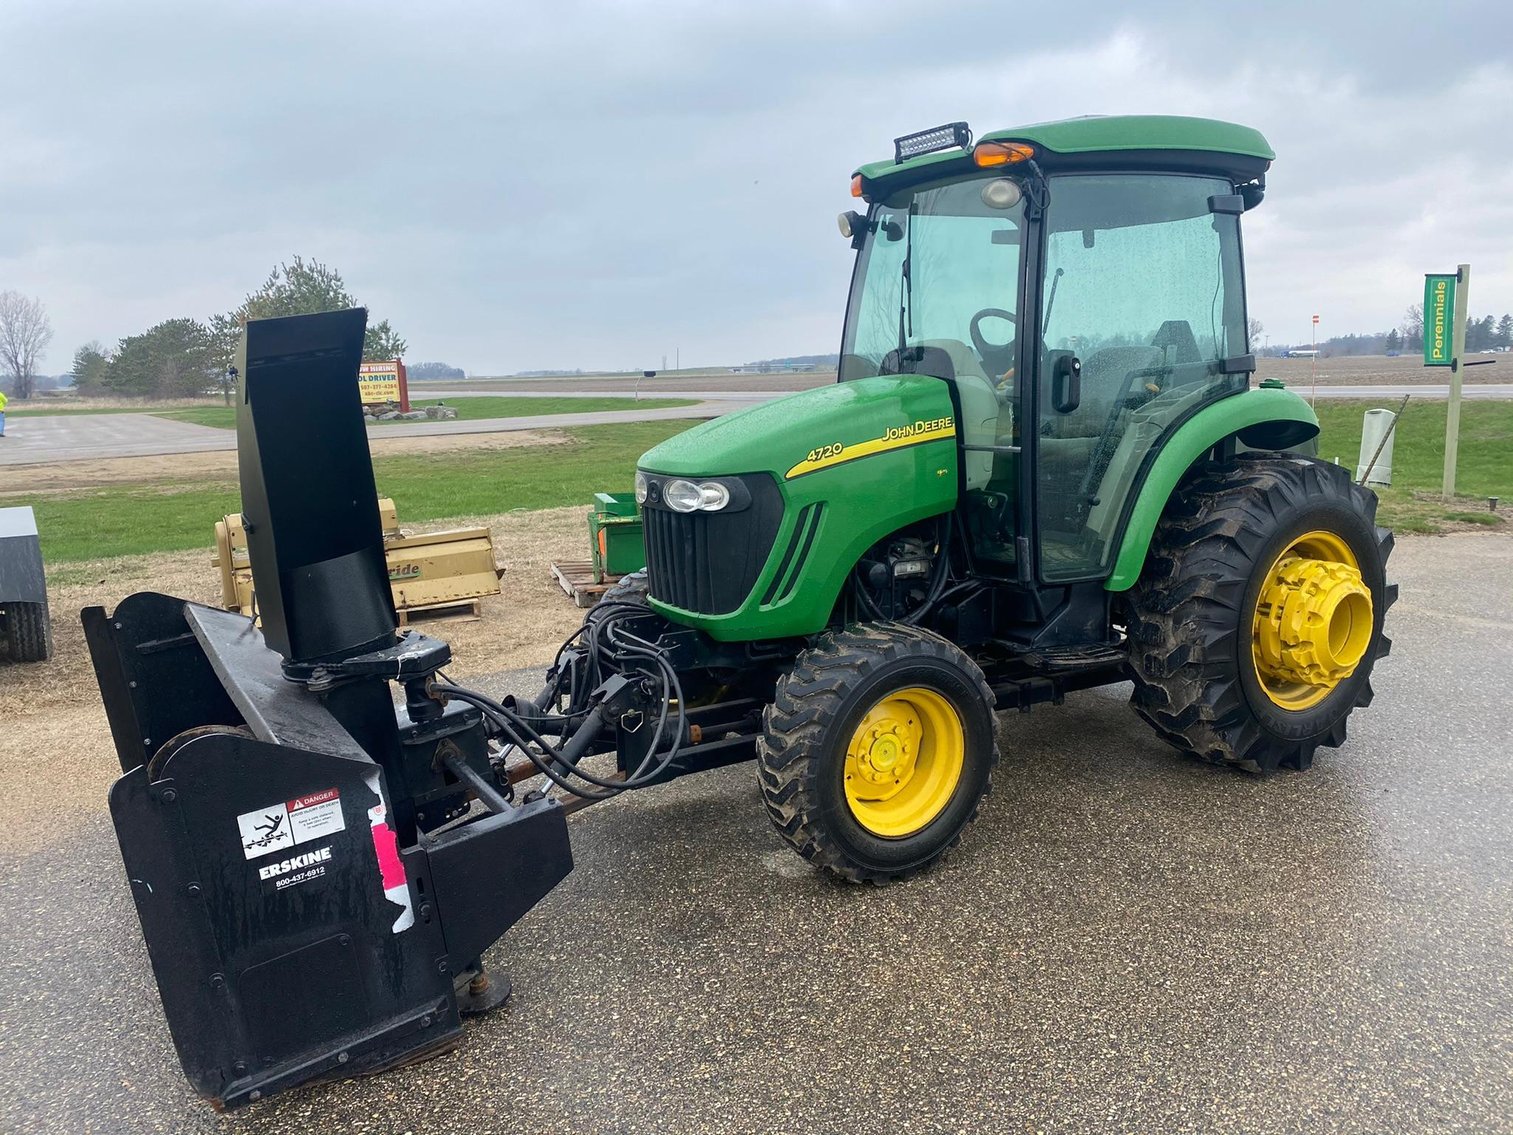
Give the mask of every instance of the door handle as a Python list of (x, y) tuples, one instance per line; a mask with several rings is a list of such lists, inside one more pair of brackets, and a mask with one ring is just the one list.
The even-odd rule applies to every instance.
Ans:
[(1056, 412), (1066, 414), (1076, 410), (1080, 404), (1081, 386), (1081, 361), (1076, 355), (1064, 354), (1057, 357), (1053, 365), (1052, 380), (1052, 405)]

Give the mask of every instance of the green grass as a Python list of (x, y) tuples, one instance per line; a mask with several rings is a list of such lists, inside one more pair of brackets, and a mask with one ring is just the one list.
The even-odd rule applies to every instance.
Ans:
[[(552, 414), (621, 411), (692, 406), (697, 400), (670, 398), (644, 398), (639, 400), (612, 396), (600, 398), (517, 397), (496, 397), (484, 396), (412, 402), (412, 408), (418, 410), (441, 401), (458, 411), (458, 420), (487, 420), (500, 418), (539, 416)], [(235, 407), (207, 406), (156, 412), (155, 416), (216, 428), (235, 429)], [(400, 423), (380, 422), (380, 426)]]
[[(1379, 520), (1385, 525), (1404, 532), (1434, 532), (1443, 530), (1447, 521), (1492, 526), (1501, 524), (1506, 510), (1513, 511), (1513, 401), (1467, 401), (1462, 403), (1455, 501), (1441, 500), (1447, 404), (1444, 400), (1409, 402), (1395, 430), (1391, 488), (1378, 488), (1381, 503)], [(1319, 455), (1326, 460), (1338, 459), (1354, 473), (1359, 451), (1364, 412), (1377, 406), (1395, 410), (1399, 401), (1319, 400), (1316, 407), (1321, 426)], [(1487, 497), (1500, 497), (1498, 514), (1486, 511)]]
[[(570, 429), (568, 442), (495, 450), (471, 450), (377, 457), (373, 464), (379, 493), (394, 498), (402, 523), (415, 524), (457, 517), (582, 504), (586, 510), (596, 490), (624, 491), (630, 489), (636, 460), (650, 447), (695, 423), (680, 419)], [(214, 521), (240, 507), (237, 486), (230, 480), (192, 485), (188, 482), (114, 487), (28, 499), (35, 509), (44, 557), (50, 566), (105, 557), (204, 548), (209, 556)]]
[[(572, 428), (567, 443), (498, 450), (472, 450), (378, 457), (374, 466), (380, 492), (395, 498), (402, 522), (419, 524), (462, 516), (590, 503), (594, 490), (627, 490), (640, 453), (691, 424), (685, 420)], [(1382, 491), (1381, 521), (1404, 532), (1434, 532), (1450, 523), (1492, 525), (1513, 510), (1513, 402), (1469, 401), (1462, 408), (1459, 480), (1462, 496), (1450, 503), (1439, 500), (1446, 406), (1443, 402), (1410, 403), (1397, 430), (1393, 467), (1394, 487)], [(110, 556), (210, 547), (213, 521), (240, 506), (233, 480), (194, 483), (188, 475), (179, 482), (113, 487), (26, 499), (36, 510), (45, 556), (53, 566)], [(1327, 460), (1338, 457), (1354, 471), (1363, 413), (1369, 401), (1320, 401), (1317, 408), (1323, 429), (1319, 454)], [(1497, 515), (1485, 511), (1485, 497), (1496, 495), (1505, 502)]]
[(222, 405), (158, 411), (154, 412), (153, 416), (200, 425), (224, 429), (236, 429), (236, 408)]

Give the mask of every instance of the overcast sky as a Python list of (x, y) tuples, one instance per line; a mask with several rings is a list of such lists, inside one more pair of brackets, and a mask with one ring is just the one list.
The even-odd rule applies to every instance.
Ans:
[(108, 344), (166, 318), (228, 310), (294, 253), (338, 267), (356, 298), (410, 340), (409, 360), (442, 360), (482, 375), (534, 368), (616, 368), (724, 363), (837, 349), (851, 252), (834, 227), (856, 165), (890, 155), (894, 135), (961, 118), (978, 131), (1090, 113), (1178, 113), (1227, 118), (1261, 128), (1277, 152), (1265, 203), (1245, 218), (1251, 309), (1273, 341), (1306, 341), (1314, 311), (1325, 334), (1386, 329), (1422, 294), (1422, 272), (1474, 265), (1472, 311), (1513, 311), (1513, 14), (1508, 3), (1058, 3), (734, 3), (281, 3), (91, 4), (0, 0), (0, 286), (42, 298), (57, 333), (43, 370), (66, 371), (75, 347), (94, 338)]

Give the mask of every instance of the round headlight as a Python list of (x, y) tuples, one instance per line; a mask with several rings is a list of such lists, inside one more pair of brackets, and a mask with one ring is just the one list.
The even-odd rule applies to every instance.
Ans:
[(648, 491), (648, 482), (645, 474), (638, 470), (635, 474), (634, 481), (634, 492), (637, 505), (644, 505), (647, 499)]
[(676, 479), (667, 482), (663, 488), (663, 500), (667, 507), (677, 512), (686, 513), (697, 510), (701, 507), (703, 496), (700, 486), (688, 480)]
[(1013, 208), (1022, 200), (1023, 192), (1017, 182), (1007, 178), (999, 178), (991, 181), (984, 185), (980, 194), (983, 203), (992, 208), (1003, 210)]
[(717, 511), (722, 509), (730, 502), (730, 492), (726, 486), (717, 482), (705, 482), (698, 486), (701, 498), (699, 508), (705, 511)]

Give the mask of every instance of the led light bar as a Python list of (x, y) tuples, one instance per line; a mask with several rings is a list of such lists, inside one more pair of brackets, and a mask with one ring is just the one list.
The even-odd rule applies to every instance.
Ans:
[(895, 162), (899, 163), (930, 152), (952, 148), (968, 149), (971, 145), (973, 136), (967, 122), (955, 122), (895, 138)]

